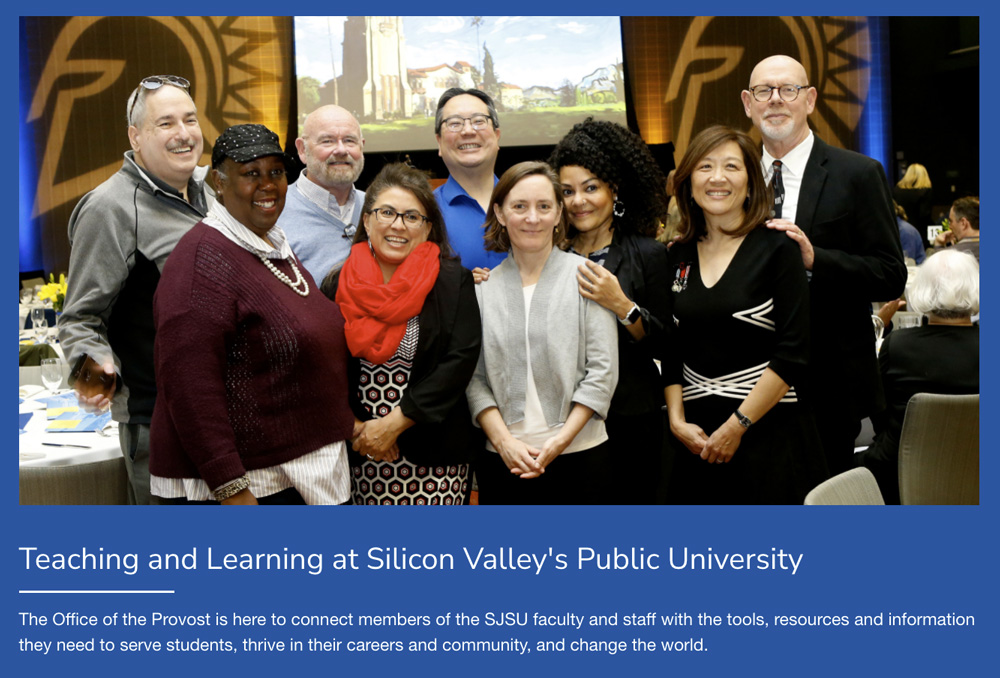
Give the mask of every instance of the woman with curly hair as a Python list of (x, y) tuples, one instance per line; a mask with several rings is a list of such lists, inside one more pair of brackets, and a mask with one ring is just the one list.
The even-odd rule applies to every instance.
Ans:
[(560, 175), (561, 195), (568, 220), (568, 250), (587, 259), (578, 266), (577, 278), (579, 294), (613, 312), (618, 319), (618, 344), (620, 375), (606, 424), (613, 455), (639, 470), (632, 482), (623, 482), (616, 503), (652, 503), (662, 500), (666, 467), (662, 462), (662, 392), (655, 360), (668, 317), (667, 249), (654, 239), (659, 223), (666, 219), (668, 201), (664, 176), (640, 137), (619, 124), (590, 118), (578, 124), (558, 143), (548, 161)]

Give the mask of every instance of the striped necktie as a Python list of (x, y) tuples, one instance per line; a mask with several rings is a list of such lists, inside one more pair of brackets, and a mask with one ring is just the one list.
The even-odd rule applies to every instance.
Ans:
[(782, 206), (785, 194), (782, 178), (781, 169), (783, 163), (779, 160), (774, 160), (772, 165), (773, 169), (773, 176), (772, 183), (774, 198), (773, 218), (781, 219), (782, 213)]

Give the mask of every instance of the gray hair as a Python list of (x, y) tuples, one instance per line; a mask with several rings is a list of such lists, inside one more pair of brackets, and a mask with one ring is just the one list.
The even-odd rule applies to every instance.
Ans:
[[(126, 109), (127, 126), (133, 126), (140, 127), (144, 121), (146, 113), (145, 101), (150, 92), (158, 91), (160, 89), (151, 90), (140, 84), (133, 92), (128, 99)], [(161, 86), (167, 86), (176, 87), (190, 96), (190, 91), (169, 82), (164, 82)]]
[(439, 99), (437, 106), (435, 118), (435, 134), (439, 136), (443, 120), (442, 110), (446, 103), (456, 96), (463, 95), (470, 95), (479, 99), (485, 103), (488, 109), (488, 114), (492, 122), (494, 129), (499, 129), (499, 121), (497, 112), (494, 101), (488, 94), (481, 90), (473, 88), (465, 89), (457, 87), (453, 87), (445, 91)]
[(979, 310), (980, 283), (979, 278), (979, 263), (972, 254), (954, 249), (939, 252), (929, 257), (917, 270), (913, 284), (907, 293), (907, 303), (909, 308), (920, 313), (945, 319), (958, 319), (977, 314)]

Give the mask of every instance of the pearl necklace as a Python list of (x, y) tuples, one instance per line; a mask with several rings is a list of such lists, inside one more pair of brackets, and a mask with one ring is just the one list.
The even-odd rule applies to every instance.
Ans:
[[(287, 260), (296, 276), (295, 282), (282, 272), (265, 256), (258, 254), (259, 258), (278, 279), (287, 285), (295, 292), (303, 297), (307, 296), (309, 292), (309, 287), (308, 283), (302, 276), (293, 259)], [(303, 289), (299, 289), (300, 284)]]

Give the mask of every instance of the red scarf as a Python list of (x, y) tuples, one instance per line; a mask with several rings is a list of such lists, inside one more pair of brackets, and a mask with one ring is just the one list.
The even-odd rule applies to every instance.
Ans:
[(398, 267), (387, 284), (383, 282), (383, 275), (368, 242), (361, 242), (352, 246), (351, 251), (341, 270), (336, 300), (345, 319), (345, 333), (348, 347), (354, 357), (361, 357), (375, 364), (383, 364), (394, 355), (405, 334), (408, 320), (421, 312), (426, 297), (436, 281), (440, 266), (440, 249), (437, 244), (428, 241), (417, 246)]

